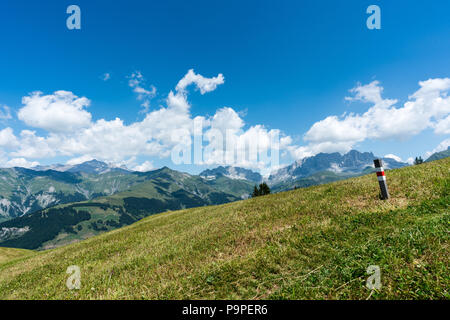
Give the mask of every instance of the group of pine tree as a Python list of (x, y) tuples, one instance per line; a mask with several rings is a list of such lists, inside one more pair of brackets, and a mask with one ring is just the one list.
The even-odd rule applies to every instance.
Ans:
[(254, 190), (252, 194), (252, 197), (262, 196), (270, 194), (271, 191), (270, 190), (269, 186), (264, 182), (260, 184), (259, 187), (255, 185), (254, 188)]
[(422, 164), (424, 162), (421, 156), (417, 157), (416, 157), (414, 161), (414, 164), (417, 165)]

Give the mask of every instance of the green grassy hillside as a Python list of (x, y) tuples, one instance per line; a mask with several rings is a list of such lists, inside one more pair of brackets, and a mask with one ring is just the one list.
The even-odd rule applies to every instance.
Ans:
[(217, 178), (213, 180), (206, 180), (205, 182), (209, 185), (222, 192), (233, 195), (239, 198), (246, 198), (251, 195), (255, 183), (248, 180), (231, 179), (227, 177), (221, 177)]
[[(280, 299), (367, 299), (450, 299), (449, 250), (450, 158), (386, 172), (392, 198), (386, 202), (378, 199), (379, 186), (375, 175), (369, 175), (329, 184), (300, 189), (218, 206), (202, 207), (153, 215), (129, 226), (74, 244), (36, 254), (0, 267), (0, 299)], [(367, 278), (366, 270), (369, 265), (378, 265), (381, 270), (381, 289), (372, 293), (364, 286)], [(65, 285), (67, 279), (66, 268), (71, 265), (78, 265), (81, 270), (81, 290), (69, 291)]]
[(21, 249), (9, 248), (4, 248), (0, 247), (0, 266), (12, 261), (25, 257), (29, 255), (33, 254), (33, 251)]

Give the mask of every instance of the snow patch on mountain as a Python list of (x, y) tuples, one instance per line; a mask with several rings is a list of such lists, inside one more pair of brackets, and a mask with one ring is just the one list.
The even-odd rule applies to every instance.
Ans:
[(233, 167), (229, 166), (225, 167), (220, 166), (214, 169), (207, 169), (200, 173), (200, 176), (207, 180), (213, 180), (223, 176), (235, 180), (245, 180), (252, 181), (258, 183), (262, 181), (262, 177), (259, 173), (251, 171), (251, 170), (238, 167)]
[(84, 162), (77, 164), (67, 164), (65, 165), (59, 164), (44, 166), (41, 165), (30, 168), (36, 171), (43, 171), (52, 170), (62, 172), (66, 172), (79, 173), (81, 172), (91, 174), (105, 174), (105, 173), (118, 171), (123, 172), (129, 172), (126, 166), (122, 165), (110, 164), (96, 160), (92, 160)]
[(206, 180), (211, 181), (216, 179), (216, 176), (212, 175), (208, 176), (202, 176), (202, 178)]
[(4, 227), (0, 229), (0, 241), (4, 241), (15, 238), (19, 237), (28, 232), (31, 230), (29, 226), (24, 226), (26, 227), (20, 228), (15, 227), (7, 228)]
[(11, 202), (7, 199), (2, 198), (1, 200), (0, 198), (0, 215), (8, 217), (9, 216), (9, 212), (11, 207)]
[(38, 203), (41, 208), (45, 208), (51, 205), (58, 203), (58, 200), (51, 194), (50, 194), (42, 193), (44, 194), (40, 194), (36, 195), (36, 199)]

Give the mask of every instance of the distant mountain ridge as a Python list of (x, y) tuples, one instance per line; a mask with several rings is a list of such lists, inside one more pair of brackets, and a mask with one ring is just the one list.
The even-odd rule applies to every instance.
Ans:
[(120, 171), (112, 171), (99, 174), (91, 174), (83, 172), (67, 172), (51, 170), (39, 171), (22, 168), (9, 168), (5, 169), (0, 169), (0, 220), (15, 218), (38, 210), (59, 204), (71, 202), (88, 200), (101, 196), (110, 195), (123, 190), (139, 182), (139, 176), (135, 174), (131, 174)]
[(227, 178), (238, 180), (246, 180), (257, 183), (262, 182), (263, 178), (261, 174), (248, 169), (237, 167), (228, 166), (226, 167), (220, 166), (213, 169), (209, 169), (202, 171), (199, 175), (204, 178), (212, 180), (222, 176), (229, 177)]
[(58, 164), (46, 166), (40, 166), (32, 167), (31, 170), (40, 171), (44, 171), (51, 170), (63, 172), (79, 173), (81, 172), (91, 174), (101, 174), (113, 171), (116, 171), (125, 173), (130, 172), (126, 166), (116, 167), (118, 166), (108, 165), (107, 163), (100, 161), (94, 159), (94, 160), (87, 161), (79, 164), (71, 165), (66, 165)]
[(448, 157), (450, 157), (450, 145), (446, 150), (439, 152), (437, 152), (431, 155), (426, 161), (427, 162), (433, 161), (441, 159)]
[[(81, 201), (85, 201), (104, 196), (109, 196), (126, 190), (136, 185), (143, 183), (162, 170), (171, 170), (167, 167), (143, 173), (130, 171), (125, 168), (119, 168), (96, 160), (92, 160), (73, 166), (64, 166), (60, 165), (50, 166), (60, 170), (48, 169), (44, 167), (29, 169), (16, 167), (12, 168), (0, 169), (0, 222), (35, 212), (52, 206)], [(245, 180), (238, 181), (225, 177), (211, 181), (206, 181), (202, 178), (180, 172), (178, 176), (181, 180), (184, 176), (198, 177), (198, 184), (205, 184), (220, 193), (232, 195), (232, 200), (244, 198), (251, 192), (252, 184)]]
[[(356, 174), (364, 172), (367, 168), (373, 168), (373, 160), (380, 157), (377, 157), (371, 152), (360, 152), (356, 150), (352, 150), (342, 156), (340, 153), (320, 153), (311, 157), (307, 157), (297, 161), (290, 165), (280, 169), (269, 176), (268, 181), (270, 185), (275, 185), (284, 182), (305, 178), (319, 172), (329, 171), (338, 174)], [(399, 162), (391, 158), (383, 158), (382, 157), (385, 169), (391, 169), (400, 168), (408, 165), (407, 163)]]

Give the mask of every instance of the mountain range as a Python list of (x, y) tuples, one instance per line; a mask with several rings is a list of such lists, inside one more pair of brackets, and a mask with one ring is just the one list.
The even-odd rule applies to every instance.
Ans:
[(9, 168), (7, 169), (0, 169), (0, 219), (4, 220), (21, 216), (45, 208), (59, 204), (87, 200), (102, 196), (110, 195), (123, 190), (143, 181), (142, 177), (135, 173), (116, 171), (111, 171), (100, 174), (94, 174), (86, 172), (66, 172), (51, 170), (41, 171), (22, 168)]
[[(46, 249), (87, 238), (100, 233), (133, 223), (149, 215), (166, 211), (224, 203), (248, 198), (254, 186), (264, 180), (268, 182), (273, 192), (277, 192), (335, 181), (372, 172), (374, 155), (369, 152), (360, 152), (353, 150), (346, 154), (332, 153), (323, 153), (297, 161), (273, 173), (265, 180), (260, 174), (247, 169), (234, 167), (221, 167), (205, 170), (198, 175), (192, 175), (165, 168), (146, 172), (133, 172), (124, 167), (116, 167), (94, 160), (71, 166), (59, 165), (29, 169), (19, 168), (0, 169), (0, 246), (34, 249)], [(385, 169), (399, 168), (408, 165), (390, 158), (383, 158)]]
[[(356, 174), (360, 174), (373, 169), (373, 161), (376, 157), (372, 152), (365, 152), (363, 153), (353, 150), (343, 155), (339, 153), (320, 153), (314, 156), (304, 158), (271, 174), (268, 180), (270, 185), (275, 185), (282, 182), (293, 181), (299, 180), (320, 172), (329, 172), (334, 173), (338, 176), (352, 176)], [(407, 163), (399, 162), (391, 158), (382, 158), (385, 169), (393, 169), (402, 167), (408, 165)]]
[(227, 177), (231, 179), (238, 180), (245, 180), (253, 182), (258, 183), (262, 182), (263, 178), (260, 174), (251, 170), (242, 168), (236, 167), (227, 166), (227, 167), (220, 166), (214, 169), (207, 169), (200, 173), (200, 176), (208, 180), (212, 180), (217, 179), (221, 177)]
[(62, 204), (23, 215), (7, 221), (0, 223), (0, 242), (2, 246), (35, 249), (46, 249), (87, 238), (99, 233), (107, 231), (133, 223), (149, 215), (166, 211), (226, 203), (241, 199), (238, 196), (219, 191), (202, 178), (183, 173), (165, 167), (161, 169), (143, 173), (130, 173), (126, 177), (134, 176), (133, 185), (112, 195), (96, 197), (92, 200)]
[(45, 171), (52, 170), (62, 172), (79, 173), (81, 172), (89, 174), (103, 174), (109, 172), (119, 172), (126, 173), (131, 171), (124, 166), (118, 167), (113, 165), (109, 165), (103, 162), (94, 159), (94, 160), (87, 161), (80, 164), (70, 165), (57, 164), (53, 165), (45, 166), (37, 166), (32, 168), (33, 170), (38, 171)]

